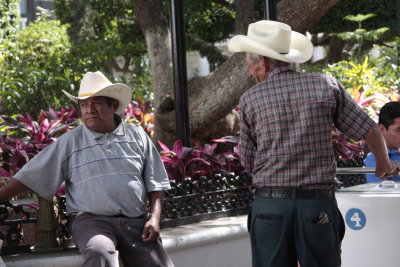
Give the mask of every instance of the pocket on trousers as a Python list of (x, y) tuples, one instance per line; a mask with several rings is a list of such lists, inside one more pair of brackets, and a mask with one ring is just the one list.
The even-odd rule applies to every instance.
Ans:
[(285, 232), (285, 226), (284, 217), (282, 214), (264, 213), (253, 214), (252, 220), (253, 219), (251, 226), (251, 234), (252, 244), (262, 250), (274, 251), (277, 245), (282, 239)]
[(331, 221), (324, 223), (318, 223), (319, 218), (317, 217), (307, 218), (304, 224), (304, 230), (306, 242), (308, 246), (313, 248), (320, 252), (322, 251), (326, 252), (327, 251), (332, 251), (336, 249), (338, 244), (337, 243), (338, 237), (337, 235), (336, 224)]
[(253, 231), (254, 230), (258, 232), (262, 228), (261, 232), (269, 233), (268, 235), (272, 234), (270, 233), (275, 233), (280, 232), (283, 226), (284, 216), (280, 214), (263, 213), (259, 213), (253, 216), (253, 220), (254, 220), (251, 225), (251, 226), (255, 228), (251, 230)]

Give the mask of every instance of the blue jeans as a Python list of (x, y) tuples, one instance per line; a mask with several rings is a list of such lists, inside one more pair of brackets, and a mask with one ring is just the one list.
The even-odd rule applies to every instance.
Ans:
[(301, 266), (306, 267), (339, 267), (341, 264), (341, 242), (344, 236), (345, 226), (341, 213), (338, 209), (336, 199), (272, 199), (256, 197), (253, 202), (249, 215), (248, 224), (251, 239), (252, 253), (252, 267), (296, 267), (299, 260)]

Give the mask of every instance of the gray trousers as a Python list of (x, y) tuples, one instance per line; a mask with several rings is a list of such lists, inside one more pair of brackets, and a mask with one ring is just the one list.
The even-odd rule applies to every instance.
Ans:
[(71, 231), (73, 239), (84, 259), (83, 267), (119, 267), (119, 256), (124, 267), (174, 267), (173, 263), (163, 247), (160, 238), (153, 242), (143, 242), (141, 237), (146, 218), (131, 218), (119, 217), (99, 216), (87, 213), (83, 213), (74, 219), (71, 226)]

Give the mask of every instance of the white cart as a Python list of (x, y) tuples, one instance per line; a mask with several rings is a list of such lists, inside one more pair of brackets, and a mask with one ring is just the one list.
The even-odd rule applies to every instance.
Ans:
[(359, 185), (338, 190), (336, 195), (339, 208), (344, 218), (346, 225), (346, 231), (342, 246), (342, 267), (400, 267), (400, 183), (386, 181), (382, 183), (372, 183)]

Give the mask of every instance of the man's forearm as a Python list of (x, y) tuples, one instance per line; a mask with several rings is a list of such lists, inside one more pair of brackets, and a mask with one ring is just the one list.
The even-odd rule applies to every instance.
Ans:
[(19, 181), (13, 178), (12, 178), (7, 185), (6, 185), (1, 188), (0, 189), (0, 201), (8, 200), (9, 199), (14, 196), (18, 195), (27, 191), (29, 188)]
[(154, 191), (148, 193), (149, 197), (150, 205), (151, 218), (157, 220), (158, 222), (160, 221), (163, 203), (164, 196), (164, 192), (162, 191)]
[(391, 162), (388, 156), (387, 150), (386, 143), (383, 136), (377, 126), (372, 127), (364, 138), (371, 152), (374, 154), (376, 162), (376, 171), (375, 173), (377, 177), (382, 178), (389, 178), (388, 174), (394, 173), (396, 166), (393, 162)]
[(367, 135), (366, 135), (364, 139), (366, 142), (371, 152), (374, 154), (376, 161), (377, 164), (388, 164), (389, 160), (387, 152), (386, 143), (379, 129), (375, 126), (371, 128)]
[(155, 240), (159, 235), (160, 229), (160, 223), (161, 213), (163, 201), (163, 195), (164, 197), (163, 191), (154, 191), (148, 193), (148, 197), (150, 202), (150, 208), (151, 216), (147, 222), (145, 224), (144, 229), (142, 234), (142, 238), (144, 242), (151, 242)]

